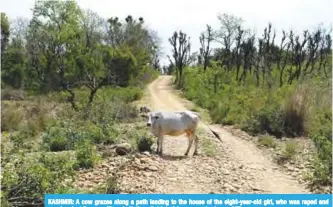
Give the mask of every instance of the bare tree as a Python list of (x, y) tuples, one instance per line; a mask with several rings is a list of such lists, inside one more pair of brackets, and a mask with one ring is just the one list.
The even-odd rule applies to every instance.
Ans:
[(173, 36), (169, 38), (169, 41), (172, 46), (172, 54), (174, 61), (173, 63), (170, 57), (168, 57), (170, 61), (176, 68), (176, 80), (178, 83), (178, 87), (182, 87), (183, 70), (185, 66), (189, 65), (192, 61), (193, 56), (191, 54), (191, 50), (190, 37), (187, 37), (187, 36), (184, 32), (180, 31), (178, 32), (180, 33), (174, 32)]
[(242, 26), (243, 19), (235, 16), (231, 14), (223, 13), (222, 14), (218, 14), (218, 17), (217, 17), (220, 22), (220, 28), (215, 33), (215, 41), (216, 41), (222, 44), (224, 48), (223, 47), (224, 51), (222, 56), (223, 60), (222, 59), (222, 64), (227, 66), (227, 70), (230, 71), (231, 69), (231, 58), (232, 60), (231, 53), (231, 48), (234, 43), (236, 39), (238, 27)]
[[(280, 46), (280, 49), (278, 53), (276, 53), (277, 67), (280, 73), (280, 78), (279, 76), (280, 82), (280, 87), (284, 86), (283, 85), (283, 76), (285, 68), (286, 67), (289, 55), (291, 43), (289, 42), (285, 42), (287, 35), (285, 31), (283, 29), (283, 35)], [(292, 30), (290, 34), (292, 35)]]
[(201, 35), (199, 38), (201, 44), (200, 53), (200, 61), (203, 61), (203, 68), (205, 72), (209, 62), (209, 58), (211, 51), (210, 45), (213, 40), (213, 32), (211, 26), (207, 24), (206, 26), (207, 28), (206, 32), (201, 33)]

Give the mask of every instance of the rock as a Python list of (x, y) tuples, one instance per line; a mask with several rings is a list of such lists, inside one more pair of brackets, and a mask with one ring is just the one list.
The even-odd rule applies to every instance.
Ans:
[(149, 165), (146, 169), (150, 170), (151, 171), (158, 171), (158, 168), (155, 166), (150, 165), (150, 167)]
[(103, 163), (102, 166), (102, 168), (106, 168), (109, 169), (111, 167), (107, 164)]
[(142, 158), (139, 160), (143, 163), (149, 163), (150, 159), (149, 161), (149, 158)]
[(91, 188), (95, 186), (91, 183), (87, 183), (86, 186), (86, 187)]
[(177, 181), (177, 178), (171, 177), (172, 178), (168, 178), (168, 181)]
[(255, 186), (250, 186), (253, 191), (261, 191), (261, 189)]
[(122, 156), (127, 154), (131, 152), (131, 145), (128, 143), (124, 143), (117, 145), (115, 149), (115, 151), (117, 154)]
[(150, 152), (149, 151), (145, 151), (141, 153), (145, 155), (147, 156), (150, 156)]

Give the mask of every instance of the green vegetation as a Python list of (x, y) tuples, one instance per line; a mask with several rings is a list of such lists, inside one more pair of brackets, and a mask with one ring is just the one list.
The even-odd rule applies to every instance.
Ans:
[[(113, 155), (99, 150), (125, 142), (138, 151), (150, 151), (154, 139), (142, 131), (138, 125), (131, 130), (131, 126), (140, 121), (137, 110), (131, 103), (142, 98), (143, 88), (157, 77), (161, 69), (159, 62), (161, 48), (159, 36), (146, 25), (142, 17), (135, 18), (129, 14), (123, 21), (117, 17), (103, 18), (91, 10), (83, 11), (75, 1), (36, 1), (31, 19), (18, 18), (11, 22), (5, 13), (1, 13), (1, 134), (1, 167), (1, 206), (43, 206), (43, 193), (81, 193), (90, 191), (72, 185), (77, 177), (79, 171), (93, 168), (106, 158)], [(275, 148), (276, 144), (273, 138), (304, 136), (312, 139), (317, 150), (312, 162), (312, 173), (309, 177), (314, 185), (330, 185), (332, 178), (332, 97), (331, 93), (332, 45), (331, 34), (322, 27), (313, 32), (305, 31), (301, 37), (292, 31), (283, 32), (281, 43), (277, 44), (270, 23), (264, 31), (264, 35), (259, 38), (251, 31), (242, 26), (243, 19), (223, 13), (217, 17), (222, 25), (216, 32), (209, 24), (199, 39), (201, 46), (199, 52), (191, 53), (191, 39), (183, 31), (175, 32), (169, 39), (172, 49), (170, 64), (162, 69), (168, 74), (175, 74), (175, 85), (184, 91), (185, 96), (199, 106), (208, 110), (214, 122), (226, 125), (235, 125), (254, 135), (269, 134), (259, 137), (259, 145)], [(114, 172), (103, 185), (96, 188), (94, 193), (121, 193), (116, 176)], [(299, 152), (295, 142), (287, 142), (281, 159), (290, 160)], [(215, 156), (216, 150), (209, 140), (204, 140), (203, 144), (206, 155)], [(212, 50), (212, 41), (218, 42), (223, 45)]]
[(151, 146), (153, 145), (153, 141), (152, 137), (147, 134), (144, 136), (137, 136), (136, 142), (137, 150), (140, 152), (148, 151), (149, 153), (151, 150)]
[(281, 159), (283, 160), (287, 160), (294, 159), (294, 158), (296, 154), (298, 149), (297, 147), (297, 143), (291, 140), (291, 141), (286, 142), (284, 147)]
[[(332, 97), (331, 93), (332, 69), (332, 41), (330, 32), (321, 26), (315, 31), (304, 31), (303, 36), (297, 35), (291, 29), (289, 32), (283, 31), (281, 42), (277, 40), (270, 23), (262, 36), (257, 36), (250, 30), (243, 27), (243, 19), (227, 14), (222, 14), (217, 17), (221, 23), (220, 28), (214, 31), (208, 24), (206, 31), (202, 33), (199, 39), (202, 47), (196, 57), (189, 55), (189, 48), (190, 43), (186, 38), (186, 34), (176, 32), (170, 39), (170, 44), (176, 49), (172, 51), (175, 60), (165, 69), (171, 74), (175, 73), (177, 77), (175, 83), (183, 90), (185, 97), (201, 107), (209, 110), (213, 122), (225, 125), (235, 125), (253, 135), (268, 134), (277, 138), (286, 137), (306, 136), (313, 140), (318, 151), (312, 168), (313, 182), (322, 185), (330, 185), (332, 172)], [(290, 160), (296, 152), (294, 144), (288, 143), (283, 153), (283, 157)], [(275, 143), (272, 137), (265, 136), (259, 138), (258, 144), (274, 148)], [(211, 51), (210, 46), (213, 41), (223, 44)], [(178, 46), (185, 49), (181, 51), (177, 51)], [(180, 58), (183, 53), (187, 59)]]
[(261, 135), (263, 136), (259, 136), (258, 141), (258, 145), (260, 146), (264, 146), (270, 148), (274, 148), (278, 145), (277, 144), (274, 138), (274, 137), (267, 135)]
[[(34, 7), (31, 21), (20, 17), (10, 22), (5, 13), (1, 13), (1, 65), (2, 73), (1, 130), (2, 134), (1, 147), (2, 166), (1, 179), (1, 206), (43, 206), (43, 193), (71, 193), (88, 192), (72, 185), (77, 177), (77, 171), (95, 167), (103, 158), (99, 150), (102, 146), (106, 147), (120, 142), (121, 136), (128, 136), (120, 130), (119, 124), (128, 124), (139, 121), (137, 111), (132, 102), (141, 99), (143, 95), (143, 87), (159, 75), (159, 56), (160, 46), (157, 34), (146, 26), (142, 17), (136, 19), (129, 15), (123, 21), (116, 17), (104, 19), (91, 10), (83, 11), (75, 1), (37, 1)], [(120, 193), (113, 179), (106, 182), (106, 193)], [(128, 135), (129, 139), (136, 139)]]

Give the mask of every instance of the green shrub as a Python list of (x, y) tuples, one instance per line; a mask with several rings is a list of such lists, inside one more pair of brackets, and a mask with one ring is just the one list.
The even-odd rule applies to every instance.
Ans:
[(152, 137), (147, 135), (148, 134), (141, 136), (137, 136), (137, 140), (136, 142), (137, 148), (139, 152), (150, 151), (151, 151), (151, 147), (153, 144), (154, 143)]
[(293, 159), (295, 156), (297, 152), (298, 148), (297, 144), (296, 142), (291, 140), (291, 141), (286, 142), (284, 147), (283, 154), (282, 156), (286, 159)]
[(23, 90), (10, 88), (11, 87), (7, 87), (3, 89), (1, 89), (1, 100), (23, 100), (25, 96), (25, 92)]
[(33, 142), (29, 133), (23, 131), (15, 133), (10, 136), (11, 142), (13, 143), (13, 147), (14, 151), (17, 151), (23, 149), (28, 150), (32, 149), (33, 145)]
[(87, 139), (83, 139), (83, 140), (75, 144), (75, 151), (77, 162), (77, 166), (81, 168), (91, 168), (98, 162), (100, 158), (97, 154), (96, 150), (96, 146), (89, 140)]
[(267, 147), (272, 148), (276, 148), (277, 144), (274, 138), (274, 137), (267, 135), (262, 135), (264, 136), (259, 136), (258, 141), (258, 145)]
[(112, 172), (112, 174), (107, 177), (105, 182), (98, 186), (94, 189), (89, 191), (88, 193), (95, 194), (119, 194), (121, 193), (120, 188), (120, 186), (118, 182), (118, 177), (116, 176), (116, 172)]
[(45, 192), (50, 193), (55, 193), (59, 188), (63, 187), (63, 181), (68, 178), (73, 178), (74, 172), (72, 167), (73, 163), (66, 154), (62, 155), (56, 155), (49, 157), (44, 154), (38, 155), (34, 157), (28, 156), (22, 152), (18, 154), (11, 155), (9, 159), (4, 159), (2, 164), (3, 168), (1, 172), (2, 178), (2, 183), (1, 202), (2, 206), (8, 205), (9, 206), (28, 206), (34, 204), (43, 204), (44, 194)]
[(324, 185), (331, 185), (332, 181), (332, 113), (330, 108), (325, 110), (319, 110), (315, 119), (316, 125), (311, 128), (310, 138), (313, 140), (317, 151), (315, 158), (312, 162), (313, 184)]
[(54, 152), (59, 151), (61, 151), (68, 150), (69, 146), (68, 148), (68, 142), (67, 144), (68, 140), (67, 141), (66, 137), (60, 136), (56, 136), (58, 137), (53, 137), (50, 143), (50, 150)]
[(51, 151), (61, 151), (73, 149), (72, 144), (67, 138), (66, 133), (66, 129), (65, 127), (53, 126), (48, 129), (47, 130), (43, 136), (43, 146)]
[(111, 124), (95, 124), (89, 121), (76, 121), (78, 122), (61, 121), (50, 127), (46, 130), (43, 136), (43, 148), (52, 151), (56, 151), (73, 150), (76, 143), (80, 142), (85, 139), (89, 140), (95, 144), (111, 144), (115, 143), (116, 138), (118, 137), (120, 132)]
[(23, 118), (22, 111), (20, 111), (18, 107), (9, 103), (7, 104), (2, 101), (1, 104), (1, 131), (14, 131), (18, 129), (21, 122)]

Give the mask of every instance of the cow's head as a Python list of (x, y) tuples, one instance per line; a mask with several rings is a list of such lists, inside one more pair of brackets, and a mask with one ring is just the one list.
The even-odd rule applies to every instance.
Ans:
[(152, 126), (155, 121), (160, 117), (158, 116), (153, 112), (148, 112), (150, 113), (142, 114), (142, 117), (145, 117), (147, 120), (147, 125), (148, 127)]

